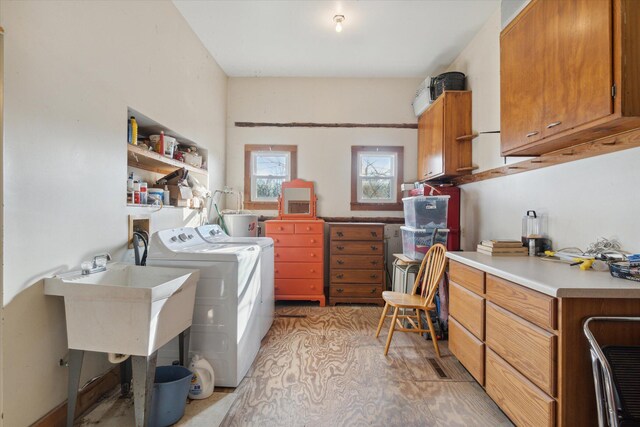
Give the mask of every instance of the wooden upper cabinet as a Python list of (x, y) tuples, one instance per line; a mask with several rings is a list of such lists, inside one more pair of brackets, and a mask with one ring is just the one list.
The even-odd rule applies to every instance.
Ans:
[[(537, 27), (542, 20), (542, 7), (528, 9), (520, 16), (518, 24), (502, 36), (500, 53), (501, 75), (501, 129), (502, 151), (508, 151), (542, 139), (542, 128), (543, 99), (541, 93), (544, 82), (543, 75), (543, 62), (538, 59), (542, 57), (544, 46), (544, 36), (538, 32)], [(539, 36), (531, 38), (531, 33)]]
[(459, 141), (455, 138), (471, 134), (471, 91), (445, 91), (420, 117), (418, 127), (418, 164), (419, 180), (439, 179), (471, 173), (471, 140)]
[(640, 127), (640, 86), (637, 76), (640, 58), (640, 37), (634, 21), (630, 17), (640, 18), (640, 2), (635, 0), (567, 0), (557, 1), (533, 0), (501, 34), (501, 149), (503, 156), (539, 155)]

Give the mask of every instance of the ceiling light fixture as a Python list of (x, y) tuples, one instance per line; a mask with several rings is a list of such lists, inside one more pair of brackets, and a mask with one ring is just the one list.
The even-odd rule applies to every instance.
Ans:
[(334, 23), (335, 21), (335, 29), (338, 33), (342, 31), (342, 23), (345, 19), (344, 15), (336, 15), (333, 18)]

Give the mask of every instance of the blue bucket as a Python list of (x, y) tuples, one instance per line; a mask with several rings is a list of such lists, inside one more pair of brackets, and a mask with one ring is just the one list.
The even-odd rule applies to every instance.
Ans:
[(149, 421), (150, 427), (166, 427), (174, 424), (181, 419), (184, 414), (187, 399), (193, 374), (189, 369), (181, 366), (161, 366), (156, 368), (154, 388)]

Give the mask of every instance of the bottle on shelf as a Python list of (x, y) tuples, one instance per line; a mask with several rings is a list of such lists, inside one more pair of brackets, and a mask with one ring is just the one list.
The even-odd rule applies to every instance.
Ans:
[(138, 129), (138, 125), (136, 120), (134, 116), (131, 116), (129, 120), (128, 127), (128, 143), (133, 145), (137, 145)]

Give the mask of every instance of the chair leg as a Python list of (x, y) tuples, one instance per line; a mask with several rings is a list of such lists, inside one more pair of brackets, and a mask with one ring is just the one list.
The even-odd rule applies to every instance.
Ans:
[(395, 307), (393, 316), (391, 322), (390, 328), (386, 344), (384, 353), (385, 357), (388, 353), (388, 352), (393, 335), (398, 315), (399, 309), (398, 307)]
[[(420, 309), (415, 309), (415, 310), (417, 317), (417, 321), (418, 327), (419, 329), (423, 329), (423, 327), (421, 317), (421, 313)], [(420, 333), (421, 335), (423, 334), (421, 333)]]
[(375, 337), (378, 338), (381, 330), (384, 323), (385, 318), (389, 307), (389, 304), (385, 302), (385, 306), (384, 306), (377, 330)]
[(436, 335), (435, 330), (428, 311), (426, 311), (426, 318), (429, 328), (432, 340), (437, 357), (440, 358), (440, 353)]

